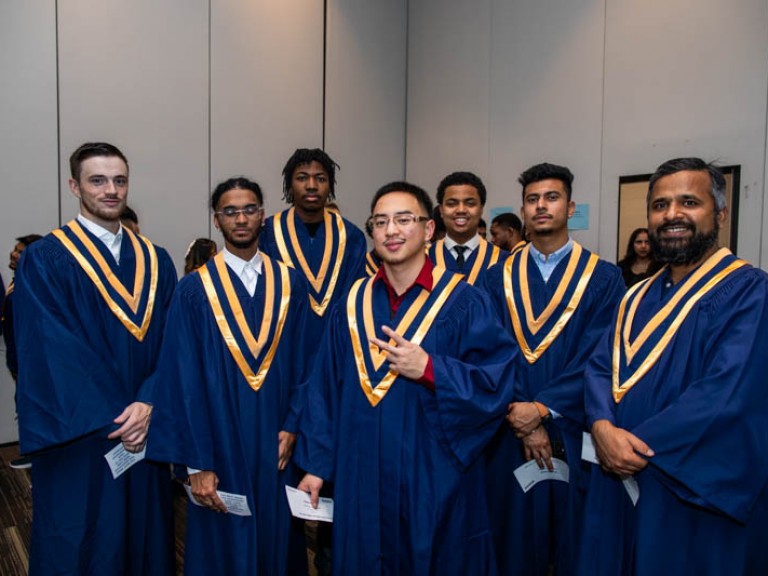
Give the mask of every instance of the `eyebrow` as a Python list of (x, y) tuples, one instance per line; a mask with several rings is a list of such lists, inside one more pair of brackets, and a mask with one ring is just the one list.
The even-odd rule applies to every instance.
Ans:
[[(401, 210), (403, 211), (398, 211), (393, 214), (394, 216), (399, 215), (409, 214), (416, 215), (415, 213), (409, 210)], [(375, 213), (371, 215), (374, 217), (381, 216), (386, 217), (390, 216), (390, 214), (384, 213)]]

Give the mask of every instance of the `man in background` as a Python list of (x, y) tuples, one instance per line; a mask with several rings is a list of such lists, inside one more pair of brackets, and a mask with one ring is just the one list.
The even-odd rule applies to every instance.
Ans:
[(506, 251), (511, 253), (525, 245), (525, 241), (523, 235), (523, 225), (521, 219), (514, 213), (508, 212), (496, 215), (493, 219), (491, 226), (491, 240), (493, 244)]
[(486, 270), (505, 257), (508, 253), (489, 243), (477, 233), (487, 195), (485, 186), (480, 178), (471, 172), (454, 172), (443, 179), (438, 186), (437, 200), (446, 231), (445, 238), (433, 243), (429, 250), (429, 257), (435, 265), (464, 275), (467, 282), (474, 284), (481, 280)]

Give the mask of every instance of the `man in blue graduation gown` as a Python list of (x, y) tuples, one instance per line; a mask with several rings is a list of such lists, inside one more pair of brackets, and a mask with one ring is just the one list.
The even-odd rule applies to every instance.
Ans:
[[(192, 494), (202, 506), (188, 505), (184, 574), (257, 574), (264, 575), (307, 574), (302, 522), (293, 522), (287, 505), (285, 485), (295, 486), (297, 479), (291, 460), (301, 405), (304, 362), (304, 327), (308, 310), (306, 288), (302, 279), (284, 264), (259, 252), (258, 238), (263, 216), (263, 196), (258, 184), (240, 176), (220, 183), (211, 197), (215, 225), (223, 234), (226, 248), (204, 266), (180, 281), (171, 305), (157, 372), (151, 381), (155, 411), (148, 446), (148, 456), (188, 466)], [(251, 515), (243, 516), (229, 512), (217, 491), (246, 496)]]
[(423, 248), (433, 232), (430, 198), (420, 187), (399, 181), (380, 188), (373, 199), (371, 221), (375, 247), (383, 263), (376, 276), (358, 281), (341, 304), (333, 310), (309, 384), (307, 403), (302, 417), (296, 460), (308, 473), (299, 485), (315, 503), (324, 481), (335, 481), (334, 514), (334, 574), (399, 574), (442, 575), (495, 574), (491, 538), (488, 530), (482, 452), (505, 412), (514, 374), (515, 347), (480, 292), (453, 273), (431, 264)]
[[(367, 244), (363, 232), (341, 215), (338, 209), (328, 209), (329, 202), (335, 200), (336, 170), (338, 166), (325, 151), (318, 149), (299, 148), (289, 159), (283, 169), (283, 186), (284, 200), (292, 204), (290, 208), (266, 219), (260, 240), (260, 249), (266, 254), (283, 262), (298, 272), (306, 281), (311, 312), (308, 316), (306, 331), (316, 337), (323, 333), (330, 310), (344, 295), (355, 280), (365, 276)], [(320, 576), (330, 574), (330, 531), (321, 523), (317, 535), (318, 550), (315, 555), (315, 565)], [(315, 345), (304, 350), (307, 363), (311, 363), (317, 350)], [(326, 486), (324, 495), (332, 495), (332, 486)]]
[(17, 271), (14, 295), (16, 339), (19, 365), (18, 384), (18, 409), (21, 452), (32, 456), (34, 488), (30, 574), (149, 575), (174, 573), (171, 481), (167, 467), (142, 460), (114, 479), (104, 455), (114, 449), (122, 452), (123, 459), (143, 449), (152, 409), (142, 398), (142, 386), (155, 367), (167, 309), (176, 281), (175, 270), (167, 252), (119, 225), (128, 190), (128, 164), (122, 152), (108, 143), (87, 143), (78, 148), (70, 158), (71, 178), (68, 185), (80, 203), (80, 216), (25, 249)]
[(768, 276), (718, 245), (718, 232), (727, 217), (724, 177), (718, 169), (697, 158), (682, 158), (663, 163), (649, 181), (648, 228), (655, 256), (667, 264), (658, 274), (634, 286), (624, 297), (587, 370), (586, 409), (599, 461), (604, 469), (592, 474), (579, 567), (581, 575), (657, 575), (662, 574), (765, 575), (768, 564), (768, 400), (766, 385), (768, 365)]
[[(503, 423), (488, 451), (488, 491), (493, 500), (489, 511), (500, 574), (521, 576), (546, 575), (553, 563), (557, 574), (571, 574), (576, 553), (584, 497), (588, 476), (581, 463), (582, 433), (585, 429), (583, 399), (585, 363), (607, 327), (613, 310), (624, 290), (620, 271), (570, 238), (567, 225), (576, 205), (571, 198), (573, 174), (565, 167), (543, 162), (528, 169), (518, 179), (523, 188), (521, 212), (532, 241), (486, 274), (483, 285), (508, 333), (514, 337), (521, 352), (518, 356), (519, 379), (509, 408), (508, 421)], [(534, 458), (540, 467), (549, 469), (564, 461), (569, 469), (569, 482), (554, 480), (540, 482), (525, 492), (513, 472)]]
[(437, 198), (440, 213), (446, 229), (445, 237), (433, 243), (429, 249), (429, 257), (435, 265), (464, 275), (467, 282), (474, 285), (480, 282), (487, 269), (507, 257), (509, 253), (487, 241), (484, 236), (479, 235), (478, 230), (487, 195), (485, 185), (478, 176), (470, 172), (454, 172), (443, 178), (438, 187)]
[(309, 301), (312, 312), (307, 329), (311, 334), (318, 334), (323, 330), (326, 314), (336, 302), (340, 300), (355, 280), (365, 275), (367, 245), (363, 232), (337, 211), (325, 209), (328, 202), (335, 199), (336, 164), (323, 150), (302, 148), (296, 150), (283, 168), (284, 188), (284, 199), (293, 206), (266, 219), (260, 240), (260, 249), (266, 254), (285, 263), (306, 279), (309, 291)]

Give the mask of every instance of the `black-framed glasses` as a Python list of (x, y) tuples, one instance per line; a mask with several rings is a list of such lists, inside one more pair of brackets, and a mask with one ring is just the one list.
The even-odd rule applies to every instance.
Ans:
[(410, 213), (404, 213), (402, 214), (397, 214), (393, 216), (375, 215), (369, 218), (368, 223), (372, 229), (382, 230), (386, 228), (391, 220), (399, 229), (406, 229), (412, 227), (415, 223), (427, 221), (430, 219), (424, 216), (420, 216)]
[(261, 213), (263, 209), (262, 207), (255, 204), (251, 204), (241, 208), (237, 208), (230, 206), (225, 207), (220, 211), (214, 214), (228, 218), (234, 218), (241, 214), (250, 217)]

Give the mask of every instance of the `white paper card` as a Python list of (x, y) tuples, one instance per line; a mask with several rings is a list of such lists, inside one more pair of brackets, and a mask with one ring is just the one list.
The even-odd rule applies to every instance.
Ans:
[(320, 497), (316, 509), (311, 506), (309, 494), (287, 485), (285, 488), (292, 516), (307, 520), (313, 520), (329, 522), (333, 522), (333, 510), (334, 504), (331, 498)]
[(626, 491), (630, 498), (634, 506), (636, 506), (639, 498), (639, 486), (636, 480), (633, 476), (628, 476), (621, 479)]
[(128, 452), (125, 448), (122, 443), (118, 443), (114, 448), (104, 455), (112, 474), (114, 480), (134, 465), (144, 459), (146, 450), (146, 445), (141, 451), (136, 453)]
[[(252, 515), (248, 505), (247, 498), (245, 495), (236, 494), (220, 491), (217, 490), (217, 494), (226, 507), (228, 513), (240, 516), (250, 516)], [(204, 506), (196, 500), (192, 493), (190, 485), (184, 484), (185, 490), (191, 502), (198, 506)]]
[(582, 460), (595, 464), (600, 464), (596, 452), (596, 450), (593, 439), (590, 433), (583, 432), (582, 437), (582, 449), (581, 456)]
[(553, 480), (569, 482), (569, 468), (566, 462), (556, 458), (552, 458), (552, 462), (554, 470), (550, 471), (546, 466), (541, 470), (535, 460), (529, 461), (516, 469), (514, 474), (524, 492), (528, 491), (539, 482)]

